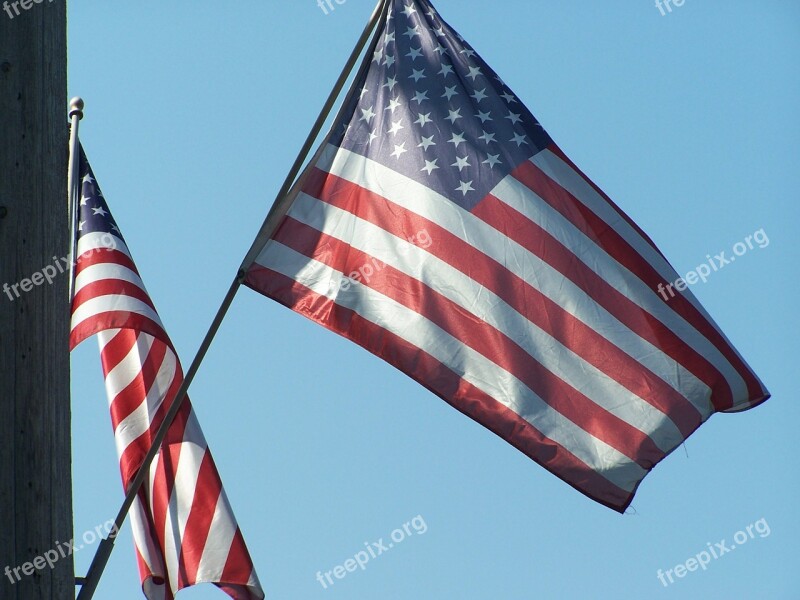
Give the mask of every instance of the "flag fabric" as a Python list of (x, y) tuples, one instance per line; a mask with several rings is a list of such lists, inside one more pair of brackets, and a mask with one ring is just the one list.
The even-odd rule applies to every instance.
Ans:
[[(114, 220), (81, 147), (80, 161), (81, 195), (78, 209), (76, 265), (70, 344), (72, 349), (91, 335), (97, 334), (124, 489), (128, 490), (183, 380), (181, 365), (141, 279), (123, 237)], [(225, 493), (213, 459), (188, 397), (171, 427), (130, 512), (136, 554), (145, 596), (150, 600), (170, 600), (178, 590), (203, 582), (212, 582), (236, 600), (259, 600), (265, 598), (251, 559)]]
[(331, 131), (285, 201), (277, 206), (253, 247), (261, 252), (246, 268), (248, 286), (357, 343), (403, 371), (463, 413), (476, 420), (585, 495), (623, 513), (645, 475), (714, 413), (744, 410), (766, 400), (769, 393), (691, 293), (668, 285), (679, 277), (648, 236), (575, 166), (506, 84), (442, 18), (427, 0), (393, 0)]

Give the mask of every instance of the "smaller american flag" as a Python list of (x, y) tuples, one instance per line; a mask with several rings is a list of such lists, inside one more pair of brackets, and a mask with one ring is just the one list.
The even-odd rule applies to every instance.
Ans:
[[(81, 148), (80, 159), (81, 196), (78, 209), (76, 262), (70, 343), (71, 348), (97, 332), (124, 488), (127, 492), (184, 377), (176, 354)], [(148, 600), (169, 600), (181, 589), (200, 583), (213, 583), (236, 600), (261, 600), (264, 594), (196, 416), (187, 397), (171, 427), (132, 508), (131, 521), (143, 590)]]

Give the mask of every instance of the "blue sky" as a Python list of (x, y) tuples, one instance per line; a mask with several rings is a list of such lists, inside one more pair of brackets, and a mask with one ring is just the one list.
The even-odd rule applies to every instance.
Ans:
[[(752, 412), (715, 416), (645, 479), (628, 514), (622, 516), (586, 498), (374, 356), (248, 289), (241, 290), (192, 388), (191, 396), (269, 599), (618, 598), (799, 598), (796, 551), (800, 525), (796, 502), (800, 486), (796, 455), (796, 376), (798, 265), (797, 241), (800, 117), (800, 4), (777, 0), (686, 3), (663, 16), (652, 2), (437, 0), (436, 8), (505, 80), (570, 157), (652, 237), (680, 274), (762, 229), (770, 244), (751, 250), (691, 289), (770, 389), (774, 398)], [(313, 0), (201, 2), (71, 3), (69, 9), (69, 94), (83, 96), (88, 104), (80, 135), (100, 184), (186, 368), (373, 6), (373, 0), (347, 0), (326, 15)], [(96, 344), (89, 340), (72, 353), (72, 379), (75, 537), (115, 516), (123, 496)], [(315, 578), (419, 515), (426, 527), (325, 590)], [(97, 597), (142, 598), (127, 523)], [(756, 523), (765, 531), (665, 588), (656, 571), (671, 569)], [(210, 585), (181, 592), (185, 600), (225, 597)], [(76, 572), (84, 573), (92, 556), (88, 547), (76, 555)]]

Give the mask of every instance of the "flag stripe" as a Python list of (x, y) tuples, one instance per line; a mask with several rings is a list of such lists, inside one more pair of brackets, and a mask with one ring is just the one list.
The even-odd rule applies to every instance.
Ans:
[[(548, 398), (547, 404), (588, 433), (602, 440), (633, 460), (641, 454), (641, 465), (645, 468), (653, 464), (665, 454), (660, 448), (631, 422), (635, 420), (651, 426), (660, 416), (648, 415), (647, 405), (639, 403), (636, 410), (629, 407), (618, 410), (623, 403), (608, 403), (601, 408), (595, 404), (605, 400), (600, 394), (587, 390), (591, 398), (572, 387), (529, 354), (529, 348), (521, 348), (505, 333), (478, 319), (460, 319), (466, 309), (391, 266), (387, 266), (374, 274), (367, 285), (416, 313), (424, 311), (427, 318), (443, 330), (515, 377), (540, 398)], [(353, 247), (348, 246), (327, 235), (321, 235), (316, 243), (308, 241), (305, 247), (298, 248), (291, 240), (313, 240), (312, 234), (300, 223), (293, 227), (291, 218), (284, 225), (274, 239), (313, 259), (326, 258), (325, 264), (340, 272), (347, 272), (347, 260), (357, 259), (360, 264), (367, 264), (372, 257), (356, 250), (360, 234), (353, 230)], [(673, 428), (671, 438), (657, 440), (666, 448), (682, 439), (677, 429)], [(449, 285), (457, 286), (458, 282), (450, 280)], [(377, 236), (368, 234), (369, 239), (375, 240)], [(554, 361), (564, 361), (559, 355)], [(420, 304), (425, 297), (425, 305)]]
[[(589, 467), (586, 462), (563, 445), (548, 437), (521, 416), (475, 385), (463, 378), (441, 361), (395, 333), (366, 319), (357, 312), (302, 284), (292, 275), (286, 275), (270, 268), (255, 265), (248, 273), (246, 284), (339, 334), (348, 337), (403, 371), (459, 410), (510, 442), (538, 463), (550, 469), (569, 484), (594, 499), (611, 507), (626, 506), (632, 495), (632, 491), (616, 485), (607, 477)], [(408, 369), (408, 364), (413, 364), (415, 369)]]
[[(424, 316), (364, 286), (356, 284), (347, 290), (339, 289), (335, 303), (357, 312), (361, 317), (394, 334), (430, 354), (455, 373), (463, 373), (462, 377), (474, 386), (503, 403), (509, 403), (525, 417), (536, 415), (538, 429), (546, 436), (563, 445), (569, 441), (575, 454), (591, 466), (600, 471), (616, 485), (625, 489), (645, 471), (611, 446), (587, 433), (549, 406), (515, 377), (443, 330)], [(332, 277), (341, 277), (342, 274), (277, 242), (270, 242), (268, 249), (271, 268), (296, 280), (321, 295), (331, 293), (328, 284)], [(613, 471), (606, 470), (612, 465), (616, 465)]]
[[(494, 310), (510, 312), (514, 323), (503, 330), (523, 344), (532, 345), (526, 336), (539, 328), (587, 362), (631, 391), (661, 410), (669, 406), (682, 432), (687, 435), (699, 425), (701, 417), (697, 409), (676, 390), (669, 387), (654, 373), (647, 373), (647, 382), (638, 383), (643, 367), (630, 356), (641, 351), (642, 341), (637, 339), (632, 344), (616, 346), (567, 310), (557, 305), (500, 264), (476, 252), (473, 247), (435, 224), (345, 180), (315, 171), (304, 188), (325, 202), (361, 217), (400, 238), (407, 232), (428, 231), (431, 245), (426, 256), (426, 270), (439, 269), (439, 274), (430, 276), (430, 285), (445, 295), (454, 291), (453, 281), (469, 276), (462, 287), (473, 288), (460, 294), (462, 306), (479, 319), (492, 319)], [(577, 307), (570, 307), (573, 312), (596, 315), (601, 308), (591, 306), (592, 300), (588, 297)], [(660, 366), (666, 358), (652, 346), (645, 349)], [(396, 265), (395, 256), (407, 254), (402, 248), (380, 259)], [(344, 225), (339, 239), (350, 235), (351, 225)], [(469, 308), (476, 296), (481, 298), (481, 305), (474, 309)], [(703, 418), (711, 412), (707, 402), (701, 408)], [(363, 247), (373, 249), (376, 241), (370, 238)], [(612, 331), (622, 329), (616, 322), (606, 330)], [(301, 195), (296, 202), (298, 206), (304, 203), (306, 197)], [(459, 271), (441, 270), (449, 265)], [(544, 271), (539, 268), (539, 279), (545, 278)], [(546, 347), (552, 346), (553, 340), (544, 340)], [(392, 219), (381, 218), (382, 214), (392, 214)], [(296, 208), (289, 213), (299, 219)], [(433, 256), (445, 262), (442, 266)], [(582, 374), (588, 365), (580, 366)], [(528, 321), (520, 323), (519, 316)], [(563, 279), (558, 285), (564, 289)], [(692, 377), (684, 385), (693, 383)], [(564, 361), (554, 359), (557, 364)]]

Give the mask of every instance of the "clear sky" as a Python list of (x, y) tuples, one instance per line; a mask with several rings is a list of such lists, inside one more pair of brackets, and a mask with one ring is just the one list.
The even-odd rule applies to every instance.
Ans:
[[(800, 599), (797, 432), (800, 417), (796, 389), (798, 342), (798, 202), (800, 198), (800, 4), (787, 0), (707, 2), (690, 0), (663, 15), (652, 1), (439, 0), (433, 4), (517, 93), (564, 151), (652, 237), (681, 274), (761, 230), (770, 243), (753, 249), (691, 288), (774, 395), (765, 405), (743, 414), (715, 416), (646, 478), (626, 516), (594, 503), (391, 367), (360, 348), (246, 288), (241, 289), (190, 394), (269, 599), (296, 599), (761, 598)], [(210, 2), (93, 2), (69, 3), (69, 94), (84, 96), (87, 106), (80, 135), (101, 187), (186, 368), (374, 4), (373, 0), (345, 0), (326, 15), (314, 0)], [(115, 516), (122, 492), (96, 343), (87, 341), (72, 356), (75, 537)], [(130, 531), (126, 523), (97, 598), (141, 599)], [(390, 550), (326, 589), (314, 578), (416, 518), (417, 529)], [(736, 548), (665, 587), (656, 576), (723, 542)], [(225, 598), (210, 585), (181, 592), (185, 600)], [(75, 555), (78, 575), (87, 569), (94, 546)], [(750, 525), (754, 536), (737, 545), (733, 538)]]

